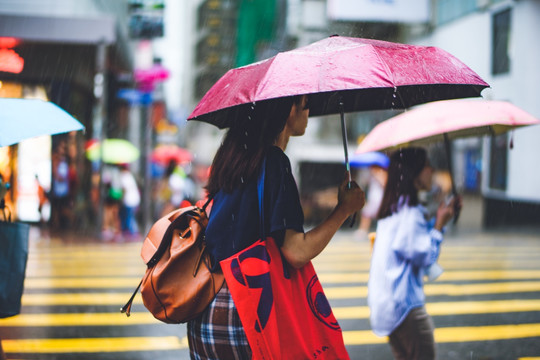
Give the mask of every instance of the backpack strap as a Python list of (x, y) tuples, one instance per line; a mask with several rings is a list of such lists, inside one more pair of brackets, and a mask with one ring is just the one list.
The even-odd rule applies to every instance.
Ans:
[(264, 184), (266, 169), (266, 155), (263, 159), (261, 170), (258, 180), (257, 184), (258, 200), (259, 207), (260, 223), (260, 231), (262, 240), (266, 239), (265, 219), (264, 208)]

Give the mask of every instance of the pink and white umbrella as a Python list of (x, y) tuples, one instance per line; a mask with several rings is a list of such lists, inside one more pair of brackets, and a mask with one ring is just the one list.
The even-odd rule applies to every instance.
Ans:
[(303, 47), (279, 53), (268, 59), (230, 70), (217, 81), (203, 97), (188, 118), (209, 123), (221, 128), (230, 127), (238, 117), (249, 115), (250, 106), (258, 102), (298, 95), (309, 95), (310, 116), (340, 114), (346, 167), (350, 171), (344, 113), (380, 109), (400, 109), (431, 101), (480, 96), (481, 90), (490, 86), (465, 64), (444, 50), (436, 47), (412, 45), (369, 39), (336, 36), (332, 36)]
[[(358, 146), (356, 153), (362, 153), (385, 150), (412, 145), (423, 145), (440, 141), (444, 141), (453, 194), (458, 195), (452, 173), (452, 163), (450, 153), (450, 140), (458, 138), (487, 135), (499, 135), (515, 128), (530, 125), (540, 124), (540, 121), (530, 114), (509, 102), (499, 101), (457, 99), (434, 102), (422, 105), (380, 123), (371, 130)], [(459, 215), (459, 208), (456, 212), (455, 223)]]
[(515, 128), (530, 125), (540, 124), (539, 120), (524, 110), (508, 102), (498, 101), (457, 99), (451, 100), (439, 101), (421, 105), (380, 123), (369, 132), (357, 148), (356, 153), (362, 153), (385, 150), (412, 145), (423, 145), (458, 138), (488, 135), (499, 135)]

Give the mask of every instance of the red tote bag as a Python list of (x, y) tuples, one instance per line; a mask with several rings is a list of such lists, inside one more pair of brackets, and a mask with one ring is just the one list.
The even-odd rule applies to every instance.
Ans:
[(333, 313), (311, 262), (300, 269), (296, 269), (285, 263), (273, 239), (269, 237), (266, 241), (260, 240), (239, 253), (220, 262), (223, 272), (243, 325), (253, 353), (253, 359), (276, 360), (322, 359), (326, 360), (349, 359), (343, 340), (341, 329)]

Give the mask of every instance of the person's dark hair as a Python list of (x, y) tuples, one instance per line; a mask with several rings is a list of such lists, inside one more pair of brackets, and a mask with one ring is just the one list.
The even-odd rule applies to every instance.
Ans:
[(301, 104), (301, 96), (293, 96), (254, 103), (246, 112), (239, 116), (227, 132), (215, 156), (212, 164), (208, 183), (205, 188), (211, 197), (221, 189), (227, 192), (231, 192), (237, 187), (247, 183), (257, 175), (262, 161), (268, 150), (274, 144), (285, 125), (293, 104)]
[(414, 181), (426, 165), (427, 155), (425, 149), (421, 148), (412, 147), (396, 150), (390, 157), (390, 163), (388, 169), (387, 181), (379, 210), (377, 216), (380, 219), (390, 216), (398, 210), (398, 203), (401, 197), (405, 198), (410, 206), (414, 206), (418, 204), (418, 191), (415, 186)]
[(177, 162), (174, 160), (170, 160), (167, 167), (165, 171), (165, 175), (167, 178), (171, 176), (176, 168), (177, 166)]

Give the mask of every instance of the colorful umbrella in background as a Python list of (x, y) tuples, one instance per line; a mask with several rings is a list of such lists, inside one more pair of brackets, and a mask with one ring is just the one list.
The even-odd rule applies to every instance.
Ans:
[(169, 144), (167, 145), (159, 145), (152, 151), (151, 156), (151, 161), (159, 164), (163, 166), (167, 166), (171, 161), (173, 161), (178, 164), (188, 163), (192, 161), (193, 157), (192, 153), (188, 150), (173, 144)]
[(43, 135), (50, 135), (63, 133), (73, 131), (84, 130), (84, 126), (77, 120), (64, 110), (53, 103), (36, 99), (0, 98), (0, 147), (13, 145), (23, 140)]
[(522, 126), (539, 124), (540, 121), (530, 114), (509, 102), (499, 101), (458, 99), (435, 102), (421, 105), (380, 123), (372, 129), (359, 145), (356, 152), (363, 153), (385, 150), (410, 145), (421, 145), (459, 138), (488, 135), (498, 135)]
[(350, 165), (353, 167), (363, 167), (378, 166), (382, 168), (387, 169), (389, 164), (389, 158), (384, 153), (378, 152), (369, 152), (365, 153), (356, 153), (350, 157)]
[(261, 101), (270, 101), (276, 98), (309, 94), (310, 116), (316, 116), (340, 113), (346, 165), (349, 171), (349, 164), (344, 113), (367, 110), (404, 108), (435, 100), (480, 96), (481, 91), (489, 85), (467, 66), (446, 51), (435, 47), (409, 45), (369, 39), (333, 36), (303, 47), (280, 53), (268, 59), (238, 68), (230, 70), (211, 87), (187, 119), (207, 122), (221, 128), (229, 127), (237, 117), (248, 116), (251, 104)]
[(498, 135), (522, 126), (540, 124), (540, 121), (525, 111), (510, 103), (502, 101), (474, 100), (462, 100), (454, 100), (440, 101), (422, 105), (382, 122), (370, 131), (359, 145), (356, 152), (361, 153), (384, 150), (413, 145), (419, 146), (437, 142), (444, 141), (453, 194), (457, 195), (452, 169), (450, 146), (450, 139), (488, 135)]
[[(121, 164), (130, 163), (138, 159), (140, 155), (139, 149), (130, 142), (123, 139), (105, 139), (102, 153), (103, 159), (102, 157), (103, 162), (111, 164)], [(96, 161), (100, 159), (101, 148), (101, 144), (94, 140), (90, 140), (86, 148), (86, 157), (92, 161)]]
[[(44, 135), (50, 135), (85, 129), (82, 124), (61, 108), (51, 102), (35, 99), (0, 98), (0, 147), (14, 145), (26, 139)], [(27, 223), (11, 221), (11, 210), (7, 216), (5, 210), (9, 209), (5, 203), (4, 197), (11, 187), (0, 175), (0, 212), (2, 216), (0, 220), (0, 257), (2, 264), (0, 268), (0, 291), (2, 295), (0, 300), (0, 317), (14, 316), (20, 313), (22, 296), (29, 248), (28, 243), (30, 227)]]

